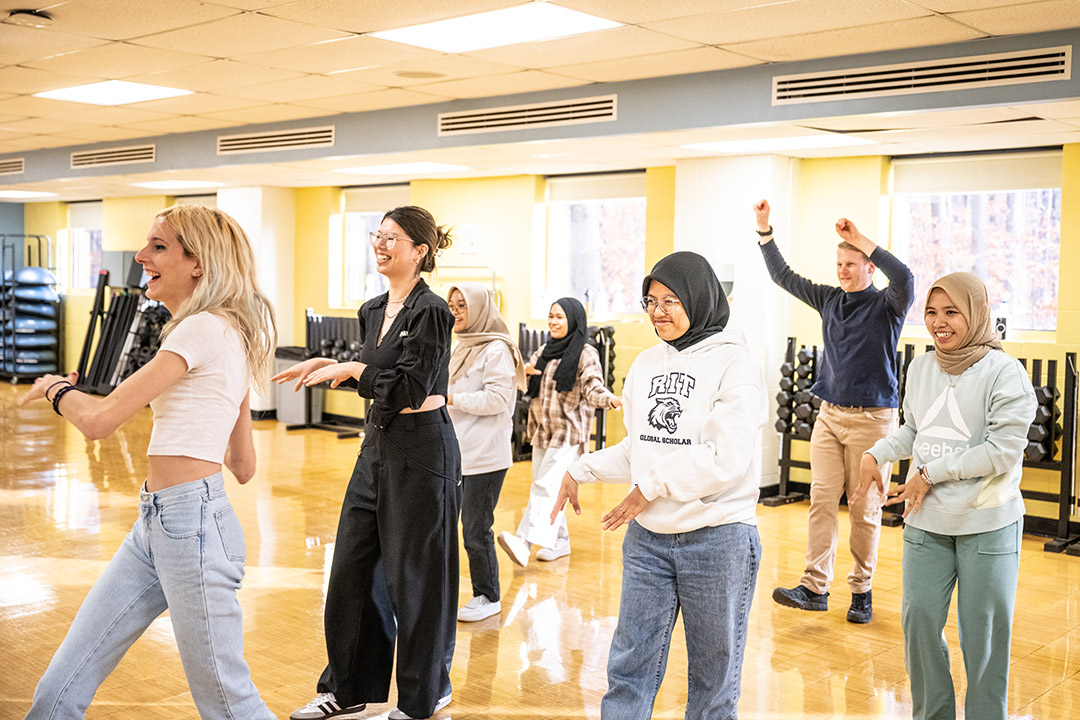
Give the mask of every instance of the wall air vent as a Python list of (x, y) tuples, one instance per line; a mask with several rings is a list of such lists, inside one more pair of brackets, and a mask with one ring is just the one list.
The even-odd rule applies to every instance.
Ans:
[(438, 136), (445, 136), (517, 130), (539, 127), (547, 127), (613, 121), (617, 119), (617, 95), (611, 95), (533, 104), (480, 109), (472, 111), (442, 113), (438, 114)]
[(773, 78), (772, 105), (782, 105), (956, 90), (1071, 79), (1071, 45), (1013, 52), (915, 62), (903, 64), (843, 69), (818, 73), (777, 76)]
[(153, 163), (156, 159), (156, 145), (151, 145), (124, 147), (90, 151), (74, 152), (70, 154), (70, 165), (72, 169), (91, 167), (111, 166), (144, 163)]
[(18, 158), (16, 159), (8, 159), (0, 160), (0, 175), (8, 175), (21, 174), (25, 172), (25, 158)]
[(326, 126), (267, 132), (217, 136), (217, 155), (232, 155), (275, 151), (333, 147), (335, 143), (335, 126)]

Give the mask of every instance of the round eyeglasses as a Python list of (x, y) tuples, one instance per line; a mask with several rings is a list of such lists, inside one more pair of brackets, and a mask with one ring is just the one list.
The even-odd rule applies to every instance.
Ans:
[(382, 247), (388, 250), (392, 250), (397, 241), (401, 240), (410, 242), (416, 244), (414, 240), (405, 236), (383, 233), (376, 231), (371, 231), (369, 236), (372, 247)]
[(647, 296), (641, 298), (640, 303), (645, 312), (651, 314), (659, 307), (663, 310), (664, 314), (671, 314), (677, 306), (681, 306), (681, 301), (676, 298), (668, 297), (660, 299)]

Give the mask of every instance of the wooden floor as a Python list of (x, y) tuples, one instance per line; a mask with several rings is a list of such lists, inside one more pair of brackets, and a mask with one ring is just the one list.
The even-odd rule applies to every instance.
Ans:
[[(23, 718), (36, 684), (84, 596), (135, 520), (138, 488), (145, 470), (150, 415), (147, 410), (106, 441), (87, 442), (41, 403), (18, 411), (14, 405), (19, 389), (3, 385), (0, 398), (0, 718)], [(598, 518), (621, 499), (625, 487), (584, 487), (584, 515), (571, 520), (573, 552), (567, 559), (517, 569), (501, 556), (502, 615), (474, 624), (460, 624), (452, 673), (454, 700), (437, 719), (508, 718), (522, 719), (599, 718), (607, 652), (619, 605), (621, 532), (601, 533)], [(288, 433), (275, 421), (255, 424), (261, 471), (247, 487), (230, 482), (228, 490), (245, 529), (248, 549), (247, 576), (239, 597), (243, 607), (247, 657), (256, 683), (271, 710), (282, 719), (311, 697), (324, 660), (322, 609), (340, 502), (358, 444), (319, 430)], [(835, 588), (829, 613), (806, 613), (777, 606), (770, 598), (773, 586), (796, 584), (804, 564), (807, 505), (757, 509), (764, 552), (751, 618), (740, 705), (740, 719), (910, 718), (899, 616), (901, 529), (883, 528), (873, 623), (860, 627), (844, 621), (850, 595), (842, 582)], [(1013, 717), (1061, 720), (1080, 718), (1080, 558), (1043, 553), (1041, 539), (1029, 537), (1024, 542), (1013, 644), (1009, 708)], [(167, 615), (154, 623), (98, 692), (87, 718), (197, 718), (173, 640)], [(686, 697), (685, 646), (679, 626), (654, 716), (681, 719)], [(529, 465), (520, 462), (509, 473), (496, 516), (496, 531), (515, 528), (528, 495)], [(948, 631), (959, 697), (964, 685), (954, 615)], [(838, 572), (842, 579), (850, 568), (843, 514)], [(370, 706), (363, 718), (383, 718), (394, 705)], [(471, 596), (467, 575), (462, 574), (461, 603)]]

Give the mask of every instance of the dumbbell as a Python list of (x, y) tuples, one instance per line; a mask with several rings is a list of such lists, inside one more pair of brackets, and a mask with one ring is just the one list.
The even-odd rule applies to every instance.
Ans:
[(815, 410), (819, 410), (821, 406), (823, 401), (821, 397), (816, 395), (812, 394), (811, 403)]
[(1039, 386), (1034, 388), (1035, 394), (1037, 401), (1040, 405), (1050, 405), (1057, 400), (1060, 395), (1060, 393), (1056, 387), (1050, 386)]
[(809, 376), (811, 369), (808, 364), (800, 364), (796, 369), (796, 373), (799, 378), (803, 379)]
[(805, 346), (801, 347), (796, 356), (800, 364), (809, 364), (813, 357), (812, 353), (805, 347)]
[(812, 408), (809, 403), (800, 403), (795, 408), (795, 415), (802, 420), (808, 420), (811, 416), (813, 412)]
[(779, 406), (786, 406), (791, 404), (793, 399), (793, 393), (788, 391), (782, 390), (776, 395), (776, 401)]
[(323, 357), (332, 357), (334, 350), (334, 343), (332, 339), (325, 338), (319, 341), (319, 355)]
[(777, 416), (785, 422), (789, 420), (793, 412), (791, 407), (787, 405), (782, 405), (777, 408)]
[(787, 432), (789, 428), (788, 424), (784, 419), (780, 419), (776, 421), (774, 426), (777, 432), (782, 434)]
[(339, 338), (334, 340), (334, 349), (339, 352), (347, 349), (347, 342), (343, 339)]
[(1042, 425), (1048, 422), (1052, 418), (1050, 409), (1043, 405), (1040, 405), (1036, 407), (1035, 417), (1032, 423), (1034, 425)]
[(815, 423), (819, 415), (820, 410), (815, 408), (812, 412), (809, 419), (812, 426)]
[(1024, 452), (1024, 457), (1026, 462), (1039, 462), (1045, 457), (1046, 453), (1045, 447), (1041, 443), (1033, 442), (1029, 442)]
[(799, 421), (794, 424), (793, 429), (793, 433), (797, 438), (805, 440), (810, 440), (812, 430), (809, 423), (805, 421)]
[(1030, 425), (1027, 434), (1028, 440), (1034, 443), (1040, 443), (1048, 438), (1049, 433), (1045, 425)]
[(793, 376), (795, 371), (795, 367), (793, 363), (788, 360), (781, 365), (780, 370), (782, 376), (789, 378)]
[(795, 402), (798, 404), (810, 404), (813, 396), (811, 392), (807, 390), (801, 390), (796, 392), (794, 396)]
[(795, 383), (793, 379), (785, 376), (781, 378), (779, 385), (782, 390), (787, 391), (792, 391), (795, 387)]

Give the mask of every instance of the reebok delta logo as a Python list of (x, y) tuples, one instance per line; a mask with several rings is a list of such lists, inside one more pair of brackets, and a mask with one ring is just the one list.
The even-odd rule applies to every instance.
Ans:
[(967, 449), (970, 445), (971, 433), (962, 416), (952, 387), (947, 387), (941, 395), (933, 401), (919, 422), (920, 430), (916, 449), (922, 458), (935, 458)]

